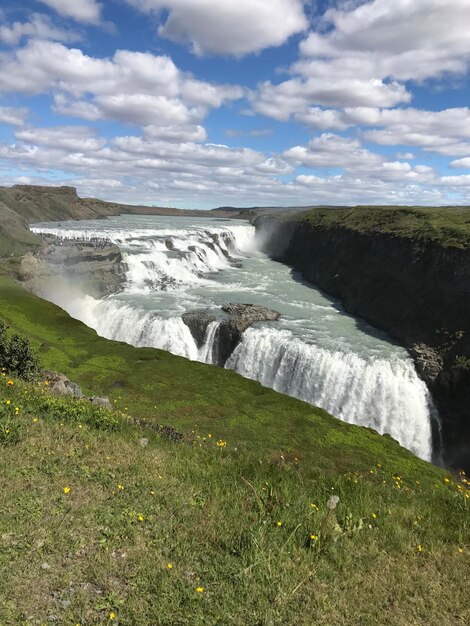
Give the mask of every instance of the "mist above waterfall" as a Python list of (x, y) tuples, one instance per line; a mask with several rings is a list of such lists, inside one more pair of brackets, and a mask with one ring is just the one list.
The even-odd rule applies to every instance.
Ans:
[[(345, 421), (373, 428), (381, 433), (388, 433), (420, 457), (431, 459), (431, 418), (432, 402), (426, 387), (417, 375), (412, 362), (405, 350), (393, 344), (386, 336), (345, 314), (332, 302), (314, 288), (296, 280), (288, 268), (271, 260), (259, 251), (254, 227), (247, 223), (230, 220), (135, 216), (121, 216), (103, 221), (73, 222), (35, 225), (32, 230), (68, 240), (96, 242), (107, 241), (119, 245), (126, 270), (125, 286), (123, 292), (101, 299), (94, 298), (71, 286), (65, 291), (58, 289), (44, 290), (43, 294), (105, 337), (126, 342), (136, 346), (156, 347), (190, 359), (208, 363), (213, 363), (219, 321), (225, 318), (220, 308), (230, 302), (252, 302), (279, 311), (282, 315), (280, 322), (260, 322), (247, 330), (224, 366), (277, 390), (319, 406)], [(207, 310), (215, 319), (207, 326), (203, 344), (198, 346), (181, 315), (194, 310)]]

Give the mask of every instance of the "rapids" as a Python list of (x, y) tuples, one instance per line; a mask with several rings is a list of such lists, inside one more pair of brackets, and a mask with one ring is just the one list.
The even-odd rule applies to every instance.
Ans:
[(133, 345), (160, 348), (193, 360), (211, 364), (218, 323), (213, 321), (207, 328), (204, 345), (198, 347), (188, 327), (180, 317), (186, 311), (207, 309), (220, 320), (224, 317), (219, 306), (232, 302), (251, 302), (279, 311), (283, 317), (277, 322), (257, 323), (246, 331), (225, 366), (264, 385), (323, 408), (344, 421), (373, 428), (380, 433), (388, 433), (421, 458), (429, 460), (432, 454), (431, 419), (435, 412), (429, 392), (415, 370), (412, 360), (404, 349), (392, 343), (388, 337), (359, 320), (344, 313), (338, 305), (310, 285), (306, 284), (287, 267), (270, 259), (260, 252), (254, 226), (234, 220), (124, 215), (106, 220), (40, 224), (30, 227), (33, 232), (52, 235), (60, 239), (101, 242), (110, 241), (119, 246), (126, 268), (126, 283), (123, 292), (98, 300), (77, 290), (65, 294), (61, 289), (44, 294), (51, 300), (107, 338), (127, 342)]

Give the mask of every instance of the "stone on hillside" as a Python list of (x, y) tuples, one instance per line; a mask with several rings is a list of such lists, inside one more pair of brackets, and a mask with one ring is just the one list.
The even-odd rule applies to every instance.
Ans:
[(69, 381), (65, 383), (65, 384), (68, 389), (71, 393), (72, 396), (77, 399), (81, 399), (85, 396), (84, 395), (81, 389), (76, 383)]
[(115, 409), (114, 408), (108, 397), (90, 397), (90, 402), (95, 406), (109, 410), (113, 411)]
[(72, 392), (63, 381), (59, 380), (55, 382), (50, 386), (50, 390), (53, 395), (60, 396), (72, 396)]
[(44, 370), (41, 372), (41, 376), (46, 380), (50, 382), (63, 382), (65, 383), (69, 381), (69, 378), (63, 374), (60, 373), (52, 370)]
[(51, 393), (57, 396), (68, 396), (72, 397), (76, 399), (80, 399), (84, 397), (82, 392), (80, 388), (77, 384), (70, 381), (68, 379), (64, 380), (59, 379), (50, 386)]

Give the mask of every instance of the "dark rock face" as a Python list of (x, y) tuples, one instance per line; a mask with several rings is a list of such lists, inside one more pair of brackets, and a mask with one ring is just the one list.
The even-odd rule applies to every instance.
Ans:
[(182, 318), (185, 324), (189, 327), (199, 349), (203, 346), (207, 329), (210, 323), (217, 319), (207, 311), (202, 310), (200, 311), (193, 311), (183, 314)]
[(218, 364), (223, 366), (238, 344), (241, 340), (243, 334), (254, 322), (269, 321), (277, 321), (281, 315), (277, 312), (258, 305), (233, 303), (228, 304), (221, 309), (230, 316), (230, 319), (223, 321), (218, 328), (216, 340), (217, 348), (217, 360)]
[(431, 241), (415, 240), (382, 233), (359, 232), (339, 227), (320, 228), (300, 220), (293, 220), (287, 225), (271, 216), (255, 219), (255, 226), (262, 231), (267, 227), (276, 234), (277, 242), (283, 251), (277, 255), (276, 248), (267, 241), (266, 251), (273, 257), (290, 265), (306, 279), (340, 300), (347, 311), (386, 331), (408, 349), (413, 357), (418, 371), (429, 387), (442, 419), (443, 460), (446, 464), (470, 470), (470, 250), (443, 246)]
[[(281, 317), (279, 313), (262, 306), (250, 304), (231, 303), (221, 308), (230, 318), (221, 321), (218, 327), (214, 343), (213, 363), (223, 366), (241, 340), (243, 332), (255, 322), (266, 321), (276, 321)], [(182, 319), (189, 328), (199, 348), (204, 344), (207, 328), (211, 322), (217, 321), (215, 316), (211, 315), (208, 311), (192, 311), (183, 315)]]

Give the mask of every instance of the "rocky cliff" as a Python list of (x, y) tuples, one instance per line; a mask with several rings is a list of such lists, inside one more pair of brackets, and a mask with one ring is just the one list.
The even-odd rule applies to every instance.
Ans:
[(368, 217), (368, 226), (359, 228), (358, 223), (329, 213), (326, 217), (308, 214), (300, 218), (259, 217), (254, 221), (267, 253), (301, 272), (306, 279), (341, 301), (347, 311), (386, 331), (408, 349), (414, 358), (418, 371), (428, 385), (442, 419), (443, 459), (448, 465), (470, 469), (470, 247), (466, 242), (470, 211), (459, 218), (462, 228), (450, 238), (442, 236), (433, 223), (433, 229), (424, 231), (410, 226), (399, 233), (397, 228), (383, 227), (390, 216)]
[(189, 327), (199, 349), (204, 343), (208, 326), (213, 322), (218, 322), (213, 344), (212, 362), (223, 367), (231, 354), (242, 339), (243, 333), (256, 322), (267, 321), (277, 321), (280, 317), (280, 313), (259, 305), (240, 303), (231, 303), (221, 307), (221, 311), (227, 317), (219, 319), (206, 310), (186, 312), (182, 317), (183, 321)]
[(63, 288), (79, 288), (85, 293), (97, 298), (119, 291), (122, 287), (125, 277), (125, 269), (119, 248), (112, 244), (106, 244), (98, 247), (86, 243), (64, 242), (51, 239), (39, 252), (27, 254), (22, 258), (18, 273), (18, 277), (29, 290), (38, 295), (47, 294), (51, 288), (57, 289), (59, 284)]

